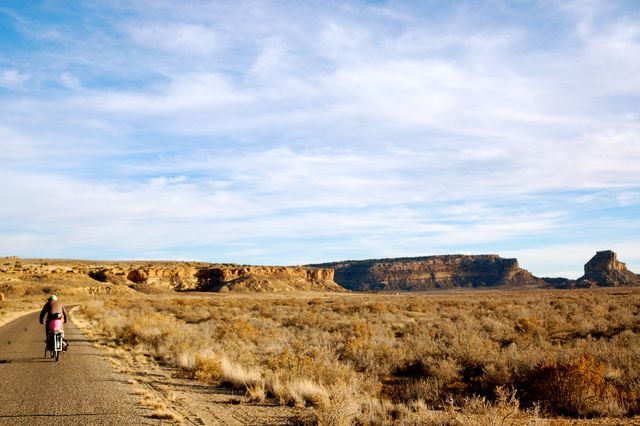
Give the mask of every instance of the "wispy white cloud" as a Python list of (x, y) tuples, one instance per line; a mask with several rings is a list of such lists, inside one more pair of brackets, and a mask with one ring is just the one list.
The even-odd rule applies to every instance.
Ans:
[(62, 85), (69, 89), (76, 90), (82, 89), (81, 88), (81, 84), (80, 80), (76, 76), (71, 73), (67, 72), (62, 72), (64, 73), (61, 73), (59, 78)]
[(196, 111), (206, 108), (209, 113), (214, 113), (216, 108), (224, 109), (239, 104), (244, 104), (251, 101), (251, 97), (236, 91), (223, 76), (214, 73), (180, 75), (170, 80), (168, 85), (146, 93), (133, 92), (105, 93), (99, 92), (74, 100), (77, 105), (91, 105), (94, 109), (129, 115), (171, 115), (190, 114)]
[[(640, 107), (640, 33), (633, 4), (612, 5), (608, 2), (548, 2), (525, 5), (495, 4), (495, 10), (471, 13), (465, 2), (435, 11), (409, 1), (370, 6), (358, 3), (302, 3), (292, 7), (273, 2), (104, 2), (70, 9), (92, 25), (80, 27), (63, 19), (46, 25), (40, 19), (11, 10), (17, 33), (33, 46), (32, 52), (16, 51), (12, 62), (0, 62), (0, 109), (0, 157), (3, 161), (1, 196), (8, 201), (0, 217), (16, 226), (1, 239), (0, 251), (62, 255), (58, 252), (116, 256), (212, 256), (219, 260), (295, 263), (351, 257), (429, 254), (446, 251), (520, 253), (527, 259), (527, 248), (544, 254), (544, 247), (580, 246), (579, 226), (587, 224), (595, 235), (584, 248), (613, 242), (633, 253), (638, 209)], [(534, 257), (534, 272), (573, 270), (568, 261), (546, 265)], [(55, 37), (35, 37), (45, 27), (55, 31)]]
[(0, 86), (7, 88), (15, 88), (20, 87), (24, 83), (29, 80), (29, 75), (21, 72), (14, 68), (0, 70)]
[(180, 23), (176, 24), (172, 23), (154, 24), (150, 25), (145, 22), (138, 24), (129, 24), (126, 29), (129, 33), (134, 42), (146, 48), (157, 49), (180, 55), (186, 54), (199, 55), (205, 55), (213, 53), (216, 49), (217, 45), (217, 37), (215, 32), (205, 26), (201, 25)]

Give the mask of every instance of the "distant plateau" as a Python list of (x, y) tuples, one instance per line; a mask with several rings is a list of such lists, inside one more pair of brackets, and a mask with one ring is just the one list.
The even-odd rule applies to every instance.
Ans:
[(76, 293), (121, 293), (134, 292), (157, 293), (177, 291), (248, 292), (325, 291), (339, 292), (388, 291), (422, 291), (436, 289), (475, 288), (501, 288), (505, 289), (532, 288), (558, 288), (562, 289), (629, 286), (640, 286), (640, 276), (628, 270), (613, 251), (606, 250), (597, 252), (584, 266), (584, 275), (577, 279), (537, 277), (521, 267), (516, 259), (503, 258), (497, 255), (443, 255), (419, 257), (341, 261), (300, 266), (266, 266), (169, 261), (94, 261), (80, 260), (0, 258), (0, 295), (8, 297), (51, 292)]

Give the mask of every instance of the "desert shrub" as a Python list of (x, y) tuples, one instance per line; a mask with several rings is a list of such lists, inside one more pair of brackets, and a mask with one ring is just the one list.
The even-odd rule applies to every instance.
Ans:
[(527, 316), (528, 317), (522, 317), (517, 319), (515, 325), (515, 329), (517, 333), (521, 336), (525, 336), (531, 339), (542, 337), (546, 337), (547, 331), (542, 320), (540, 318)]
[[(220, 358), (211, 353), (199, 353), (195, 355), (194, 365), (193, 365), (194, 377), (201, 381), (208, 383), (215, 383), (219, 382), (222, 376), (222, 364)], [(188, 369), (191, 364), (187, 364), (183, 369)]]
[(582, 416), (596, 416), (609, 414), (612, 404), (618, 396), (618, 391), (605, 378), (605, 365), (590, 354), (585, 354), (575, 358), (564, 360), (555, 360), (536, 366), (526, 377), (522, 387), (524, 391), (525, 401), (530, 404), (539, 403), (552, 414), (557, 415)]
[(474, 419), (473, 423), (479, 426), (485, 425), (490, 426), (500, 425), (503, 426), (515, 426), (539, 424), (540, 419), (538, 406), (534, 406), (531, 410), (526, 411), (520, 410), (520, 403), (516, 395), (516, 389), (509, 389), (499, 386), (494, 391), (495, 396), (495, 401), (492, 402), (483, 397), (474, 396), (465, 398), (460, 417), (463, 419), (463, 424), (471, 423), (468, 420)]
[(363, 399), (367, 399), (362, 394), (362, 389), (367, 387), (360, 383), (359, 379), (355, 378), (350, 381), (337, 384), (328, 388), (327, 393), (320, 398), (315, 407), (319, 425), (324, 425), (341, 426), (353, 424), (362, 411)]
[[(535, 412), (527, 412), (541, 406), (547, 415), (594, 416), (618, 416), (637, 413), (640, 384), (640, 330), (637, 319), (640, 291), (629, 289), (606, 290), (465, 293), (457, 294), (440, 293), (395, 295), (363, 294), (308, 296), (296, 295), (209, 295), (205, 297), (172, 297), (98, 301), (96, 307), (86, 306), (87, 315), (99, 323), (105, 334), (179, 369), (184, 376), (216, 386), (224, 384), (247, 393), (252, 401), (274, 398), (283, 404), (313, 407), (309, 422), (320, 424), (533, 424), (539, 418)], [(511, 390), (517, 389), (517, 399)]]
[(7, 284), (2, 284), (4, 285), (0, 285), (0, 292), (6, 296), (12, 296), (16, 295), (16, 286), (11, 285)]
[(171, 334), (176, 332), (178, 325), (173, 318), (159, 312), (139, 312), (129, 316), (128, 320), (121, 325), (117, 331), (116, 337), (124, 343), (134, 346), (141, 344), (145, 344), (158, 349), (159, 345), (166, 344), (167, 339)]

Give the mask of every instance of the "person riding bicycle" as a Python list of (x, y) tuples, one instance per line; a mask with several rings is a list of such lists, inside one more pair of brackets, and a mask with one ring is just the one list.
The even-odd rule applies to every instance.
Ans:
[[(66, 324), (68, 316), (66, 310), (63, 305), (59, 302), (56, 295), (50, 295), (47, 302), (42, 309), (39, 318), (40, 325), (44, 323), (45, 315), (46, 317), (46, 321), (45, 330), (47, 342), (49, 341), (50, 332), (50, 323), (54, 320), (61, 320)], [(65, 345), (64, 345), (66, 350), (66, 343)]]

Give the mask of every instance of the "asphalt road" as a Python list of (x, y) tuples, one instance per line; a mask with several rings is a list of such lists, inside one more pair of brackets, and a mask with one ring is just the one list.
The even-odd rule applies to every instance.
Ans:
[(107, 355), (94, 346), (70, 321), (65, 326), (65, 335), (70, 344), (68, 352), (60, 357), (60, 362), (44, 356), (44, 327), (38, 323), (38, 313), (33, 313), (22, 317), (0, 328), (0, 425), (84, 425), (161, 424), (159, 420), (149, 418), (150, 411), (137, 404), (133, 386), (128, 383), (125, 377), (115, 372), (107, 360)]

